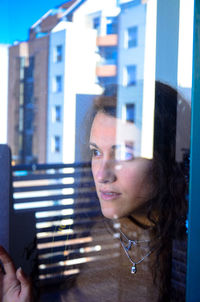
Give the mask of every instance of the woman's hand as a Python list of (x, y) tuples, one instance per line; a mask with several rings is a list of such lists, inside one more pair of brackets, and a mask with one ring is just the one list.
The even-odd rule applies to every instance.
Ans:
[(0, 259), (3, 265), (3, 269), (0, 264), (0, 268), (1, 266), (0, 273), (0, 302), (30, 302), (32, 301), (31, 292), (31, 286), (30, 282), (24, 274), (21, 268), (19, 268), (16, 272), (13, 262), (10, 257), (9, 255), (1, 245), (0, 247)]

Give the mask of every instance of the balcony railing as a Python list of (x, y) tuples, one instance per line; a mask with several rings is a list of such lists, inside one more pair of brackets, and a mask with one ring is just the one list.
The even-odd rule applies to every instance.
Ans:
[(99, 47), (113, 46), (117, 46), (118, 40), (118, 36), (115, 34), (109, 34), (111, 35), (101, 36), (97, 37), (97, 40), (96, 45)]
[(96, 76), (99, 77), (115, 77), (117, 74), (117, 69), (116, 65), (104, 65), (102, 66), (97, 66), (96, 69)]

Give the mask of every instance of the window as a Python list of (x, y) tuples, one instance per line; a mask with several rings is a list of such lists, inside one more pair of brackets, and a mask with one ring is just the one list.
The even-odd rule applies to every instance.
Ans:
[(101, 52), (99, 52), (102, 58), (102, 62), (104, 58), (105, 61), (106, 59), (106, 62), (104, 62), (108, 65), (111, 64), (115, 65), (116, 64), (117, 56), (117, 51), (116, 47), (106, 47), (102, 49)]
[(53, 146), (53, 151), (56, 152), (60, 152), (61, 146), (61, 141), (60, 136), (56, 135), (55, 137), (54, 135)]
[[(200, 144), (197, 138), (200, 134), (200, 101), (200, 61), (198, 55), (192, 56), (192, 50), (200, 54), (200, 23), (200, 1), (109, 0), (105, 1), (64, 0), (54, 9), (50, 0), (48, 10), (42, 13), (43, 17), (34, 21), (29, 37), (20, 37), (20, 41), (11, 41), (18, 38), (14, 26), (8, 38), (9, 48), (4, 58), (4, 45), (0, 44), (0, 66), (2, 76), (0, 92), (0, 129), (0, 143), (8, 143), (11, 149), (15, 166), (2, 167), (1, 174), (13, 172), (13, 188), (10, 213), (12, 221), (9, 233), (5, 234), (1, 224), (2, 235), (9, 241), (14, 261), (30, 271), (38, 286), (38, 301), (80, 301), (103, 301), (123, 302), (140, 300), (153, 302), (157, 300), (185, 301), (180, 292), (184, 291), (184, 271), (189, 272), (187, 279), (192, 287), (187, 291), (189, 299), (200, 302), (200, 290), (194, 290), (198, 285), (198, 254), (200, 222), (199, 218), (200, 208), (199, 198)], [(99, 187), (109, 188), (107, 192), (99, 192), (105, 210), (111, 219), (103, 218), (91, 175), (91, 152), (87, 149), (95, 109), (107, 107), (108, 115), (99, 114), (91, 142), (107, 150), (98, 176)], [(189, 258), (187, 271), (184, 253), (180, 248), (183, 243), (185, 219), (184, 210), (189, 202), (192, 213), (188, 216)], [(115, 176), (120, 177), (126, 185), (130, 184), (124, 204), (119, 202), (121, 183), (116, 189)], [(93, 163), (99, 165), (104, 150), (93, 150)], [(193, 111), (191, 149), (190, 156), (190, 111), (190, 94), (192, 94), (192, 107)], [(155, 218), (155, 224), (149, 228), (146, 210)], [(177, 89), (178, 93), (169, 89), (156, 80), (168, 83)], [(5, 210), (0, 202), (0, 222)], [(159, 251), (160, 266), (154, 262)], [(122, 234), (121, 230), (131, 239), (130, 243)], [(129, 215), (128, 220), (115, 218)], [(190, 181), (191, 189), (183, 186)], [(138, 270), (134, 276), (134, 261)], [(2, 135), (4, 129), (6, 133), (4, 141)], [(130, 213), (121, 213), (129, 208)], [(137, 225), (137, 221), (148, 225)], [(23, 20), (24, 10), (19, 17)], [(131, 182), (129, 175), (136, 178)], [(108, 283), (115, 290), (109, 290)], [(4, 224), (8, 224), (8, 214)], [(5, 193), (5, 186), (0, 194)], [(140, 210), (134, 209), (137, 204)], [(156, 273), (157, 279), (153, 282)]]
[(98, 32), (100, 28), (100, 17), (95, 17), (93, 20), (93, 28), (97, 30)]
[(25, 62), (25, 58), (24, 57), (20, 57), (20, 80), (23, 80), (24, 78), (24, 72)]
[(57, 45), (54, 50), (54, 62), (56, 62), (57, 63), (62, 61), (63, 49), (62, 45)]
[(59, 76), (55, 76), (53, 80), (53, 92), (61, 92), (62, 90), (62, 76), (58, 75)]
[(124, 85), (127, 86), (131, 86), (136, 85), (136, 65), (130, 65), (126, 67), (124, 78)]
[(55, 120), (56, 122), (60, 122), (61, 120), (61, 106), (57, 105), (55, 107)]
[(56, 106), (52, 107), (52, 122), (60, 122), (61, 120), (61, 106), (59, 105), (54, 105)]
[(131, 103), (130, 104), (126, 104), (125, 107), (125, 120), (130, 122), (134, 122), (135, 120), (135, 105)]
[(117, 34), (118, 27), (117, 26), (117, 18), (109, 17), (108, 16), (106, 21), (107, 23), (106, 27), (107, 26), (106, 30), (107, 34), (107, 35), (112, 34)]
[(128, 48), (132, 48), (137, 46), (138, 44), (138, 28), (139, 27), (136, 26), (128, 28), (126, 32), (125, 43), (125, 47)]

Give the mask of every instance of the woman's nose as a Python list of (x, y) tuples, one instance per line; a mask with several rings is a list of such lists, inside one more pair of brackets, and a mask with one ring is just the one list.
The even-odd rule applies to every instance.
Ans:
[(99, 167), (96, 174), (96, 178), (99, 183), (111, 183), (115, 181), (116, 181), (117, 178), (115, 172), (115, 168), (114, 164), (112, 160), (107, 160), (109, 161), (103, 161)]

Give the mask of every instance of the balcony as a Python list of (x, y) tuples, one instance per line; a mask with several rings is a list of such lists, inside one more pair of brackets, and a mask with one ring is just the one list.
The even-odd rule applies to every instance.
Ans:
[(96, 76), (99, 77), (115, 77), (117, 74), (117, 66), (115, 65), (104, 65), (102, 66), (97, 66), (96, 69)]
[(99, 47), (115, 46), (117, 46), (118, 40), (118, 35), (114, 34), (111, 34), (109, 35), (97, 37), (96, 45)]

